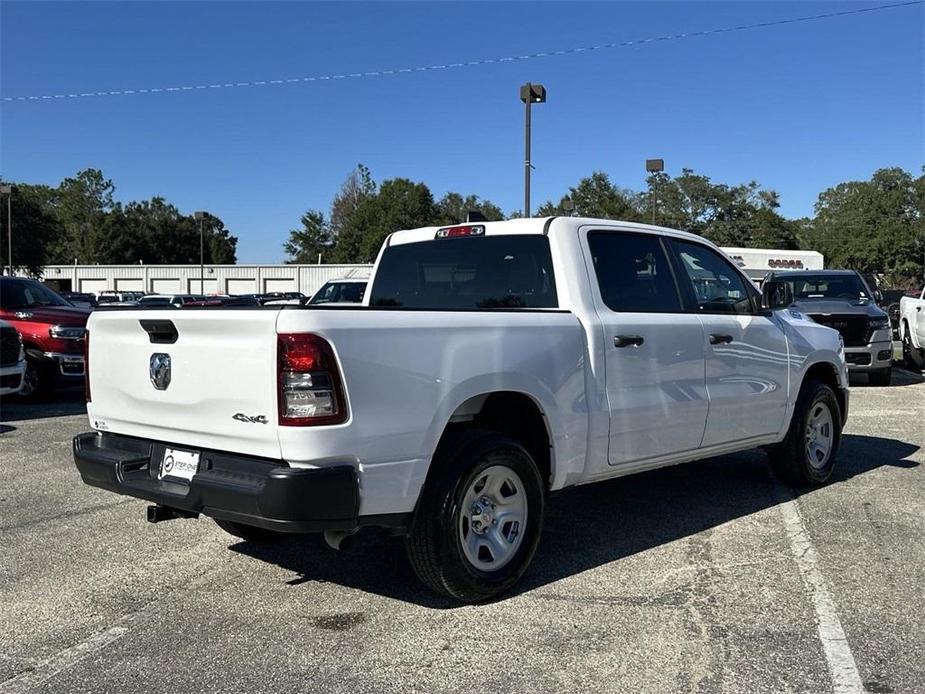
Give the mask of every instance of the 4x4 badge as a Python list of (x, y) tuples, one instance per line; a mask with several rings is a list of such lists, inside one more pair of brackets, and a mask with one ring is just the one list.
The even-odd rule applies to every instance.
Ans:
[(233, 419), (243, 422), (248, 423), (254, 423), (267, 424), (268, 420), (266, 416), (262, 415), (249, 416), (240, 412), (233, 415)]
[(150, 358), (149, 376), (152, 384), (158, 390), (166, 390), (170, 383), (171, 379), (171, 358), (169, 354), (163, 353), (153, 353)]

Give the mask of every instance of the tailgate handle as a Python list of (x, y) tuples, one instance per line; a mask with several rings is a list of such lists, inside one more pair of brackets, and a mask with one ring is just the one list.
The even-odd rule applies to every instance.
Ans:
[(156, 344), (174, 344), (178, 338), (178, 333), (172, 321), (168, 319), (159, 320), (147, 319), (141, 319), (139, 322), (144, 330), (148, 333), (150, 342)]

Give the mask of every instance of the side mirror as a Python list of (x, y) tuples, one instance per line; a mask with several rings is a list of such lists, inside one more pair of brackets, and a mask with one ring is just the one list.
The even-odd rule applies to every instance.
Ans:
[(779, 281), (769, 281), (764, 283), (762, 290), (762, 304), (763, 308), (771, 310), (786, 308), (790, 306), (793, 302), (793, 292), (792, 287), (789, 282)]

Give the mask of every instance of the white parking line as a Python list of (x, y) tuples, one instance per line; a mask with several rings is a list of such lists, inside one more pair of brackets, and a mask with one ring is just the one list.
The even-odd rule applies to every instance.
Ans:
[(33, 691), (41, 684), (63, 671), (71, 668), (84, 659), (125, 635), (130, 630), (126, 626), (115, 626), (94, 635), (83, 641), (60, 652), (34, 669), (21, 673), (0, 685), (0, 691), (4, 694), (19, 694)]
[(817, 554), (800, 514), (796, 501), (780, 487), (778, 491), (780, 502), (778, 506), (784, 522), (789, 542), (802, 578), (809, 592), (816, 616), (818, 633), (831, 677), (835, 694), (861, 694), (865, 691), (853, 656), (837, 613), (835, 605), (819, 567)]

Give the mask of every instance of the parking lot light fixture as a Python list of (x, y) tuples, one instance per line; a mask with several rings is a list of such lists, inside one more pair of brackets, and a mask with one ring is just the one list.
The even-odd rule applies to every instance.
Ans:
[[(648, 173), (655, 174), (664, 171), (664, 159), (646, 159), (646, 170)], [(653, 182), (652, 191), (652, 221), (653, 225), (656, 224), (657, 204), (657, 194), (655, 185)]]
[(198, 222), (200, 237), (200, 294), (204, 296), (204, 221), (208, 214), (206, 211), (194, 211), (194, 217)]
[(528, 82), (520, 87), (520, 99), (525, 105), (525, 162), (524, 166), (525, 178), (525, 190), (524, 217), (529, 218), (531, 214), (530, 197), (531, 167), (531, 108), (533, 103), (546, 103), (546, 88), (542, 85)]

